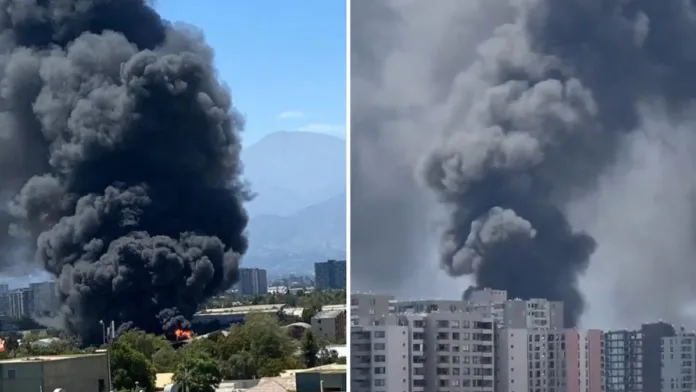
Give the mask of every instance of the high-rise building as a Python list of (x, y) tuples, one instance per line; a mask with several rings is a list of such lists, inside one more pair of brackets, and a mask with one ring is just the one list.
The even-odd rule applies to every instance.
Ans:
[(466, 310), (467, 304), (461, 300), (445, 300), (437, 299), (431, 300), (427, 299), (425, 300), (396, 300), (391, 302), (390, 307), (390, 311), (394, 313), (429, 313), (442, 311), (457, 312), (457, 311), (462, 312)]
[(357, 293), (355, 294), (351, 294), (351, 311), (350, 315), (351, 319), (351, 325), (363, 325), (368, 326), (373, 324), (375, 319), (380, 319), (390, 313), (390, 304), (394, 297), (390, 295), (384, 295), (364, 293)]
[(602, 343), (602, 332), (598, 330), (585, 331), (569, 330), (503, 328), (497, 331), (497, 353), (496, 392), (534, 391), (559, 392), (599, 392), (603, 388), (601, 347)]
[(564, 304), (559, 301), (549, 301), (545, 299), (531, 299), (527, 300), (517, 299), (508, 300), (506, 291), (500, 290), (493, 290), (487, 289), (474, 290), (470, 293), (464, 309), (468, 311), (492, 316), (499, 328), (510, 328), (514, 329), (535, 328), (564, 329)]
[(604, 356), (605, 344), (603, 331), (592, 329), (593, 330), (580, 331), (580, 343), (585, 345), (580, 347), (580, 379), (581, 387), (578, 392), (587, 392), (602, 391), (605, 384), (605, 361)]
[(661, 354), (663, 338), (675, 336), (676, 332), (672, 325), (662, 322), (642, 324), (641, 330), (629, 331), (611, 331), (605, 333), (605, 392), (645, 392), (660, 391), (662, 387), (662, 363)]
[(55, 282), (41, 282), (39, 283), (32, 283), (29, 287), (32, 293), (32, 299), (33, 303), (32, 308), (32, 312), (41, 315), (46, 316), (51, 315), (57, 312), (59, 307), (57, 289)]
[(22, 289), (13, 290), (8, 293), (9, 311), (10, 317), (19, 318), (30, 316), (33, 312), (33, 292), (28, 288), (20, 288)]
[(329, 261), (315, 263), (315, 288), (319, 290), (326, 289), (346, 289), (346, 260), (327, 260)]
[(662, 385), (661, 374), (662, 370), (661, 365), (661, 359), (662, 339), (666, 337), (676, 336), (676, 332), (672, 324), (661, 322), (642, 324), (641, 329), (643, 342), (642, 347), (643, 391), (648, 392), (655, 391), (659, 391)]
[(495, 355), (494, 350), (494, 324), (492, 319), (479, 314), (446, 310), (427, 313), (414, 313), (392, 314), (375, 319), (373, 325), (351, 327), (351, 365), (351, 391), (406, 391), (410, 392), (437, 391), (466, 392), (471, 391), (494, 392)]
[(662, 338), (661, 369), (662, 369), (661, 376), (662, 383), (660, 392), (674, 392), (693, 391), (696, 387), (696, 334), (692, 332), (685, 332), (683, 329), (674, 336), (666, 337)]
[(9, 304), (9, 285), (7, 284), (0, 284), (0, 315), (9, 315), (10, 311)]
[(425, 338), (423, 317), (414, 315), (406, 316), (386, 315), (376, 318), (380, 320), (371, 326), (352, 326), (351, 331), (351, 345), (350, 349), (351, 361), (351, 392), (392, 391), (423, 392), (425, 388), (425, 377), (423, 344)]
[(643, 347), (643, 339), (641, 331), (618, 330), (614, 331), (605, 332), (604, 336), (605, 350), (604, 361), (605, 359), (605, 392), (643, 392), (643, 369), (642, 365)]
[(238, 285), (239, 293), (243, 295), (262, 295), (268, 293), (267, 272), (265, 269), (253, 268), (239, 268), (239, 281)]

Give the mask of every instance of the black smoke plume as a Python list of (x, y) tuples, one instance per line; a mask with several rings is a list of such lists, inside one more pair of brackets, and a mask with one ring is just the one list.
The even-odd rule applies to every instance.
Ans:
[(575, 326), (583, 309), (583, 298), (577, 287), (578, 277), (585, 271), (596, 244), (592, 237), (571, 227), (563, 211), (573, 198), (591, 189), (602, 172), (613, 162), (622, 139), (640, 125), (640, 105), (657, 103), (673, 114), (688, 108), (696, 94), (696, 79), (692, 76), (696, 61), (696, 8), (692, 2), (653, 0), (534, 0), (514, 3), (515, 19), (497, 28), (493, 36), (479, 47), (477, 60), (459, 77), (459, 100), (468, 102), (466, 109), (448, 124), (444, 141), (424, 158), (420, 173), (422, 180), (452, 212), (441, 242), (441, 263), (450, 275), (474, 275), (477, 285), (507, 290), (512, 297), (560, 299), (566, 303), (566, 324)]
[(37, 260), (57, 278), (66, 327), (88, 341), (101, 340), (101, 319), (158, 333), (186, 323), (202, 301), (236, 282), (239, 259), (248, 247), (244, 231), (248, 220), (242, 204), (249, 194), (240, 179), (240, 135), (244, 122), (233, 106), (228, 90), (218, 82), (211, 49), (195, 29), (163, 21), (145, 0), (1, 0), (0, 5), (0, 113), (3, 129), (0, 150), (0, 170), (3, 192), (16, 195), (8, 210), (15, 222), (9, 228), (13, 236), (35, 240)]

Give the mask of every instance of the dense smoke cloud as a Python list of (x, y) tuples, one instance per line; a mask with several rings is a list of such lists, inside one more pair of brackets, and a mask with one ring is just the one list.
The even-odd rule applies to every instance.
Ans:
[[(570, 204), (595, 193), (605, 172), (616, 165), (620, 150), (643, 124), (641, 106), (656, 105), (668, 116), (677, 116), (691, 109), (696, 90), (692, 70), (696, 62), (693, 39), (696, 28), (696, 10), (690, 1), (626, 0), (531, 0), (502, 2), (476, 1), (444, 2), (428, 9), (422, 1), (383, 1), (399, 21), (385, 25), (402, 38), (377, 60), (366, 55), (364, 61), (376, 63), (374, 76), (362, 71), (363, 78), (376, 82), (374, 91), (364, 90), (385, 100), (413, 100), (408, 113), (394, 120), (388, 105), (381, 105), (381, 116), (369, 114), (375, 123), (360, 130), (353, 121), (353, 137), (381, 126), (390, 130), (370, 137), (388, 139), (394, 147), (404, 142), (418, 151), (408, 153), (408, 160), (419, 163), (415, 169), (417, 181), (431, 191), (449, 216), (441, 234), (440, 263), (447, 273), (454, 276), (473, 275), (476, 285), (505, 289), (514, 297), (539, 297), (566, 301), (566, 323), (576, 325), (585, 305), (578, 287), (579, 277), (584, 273), (595, 250), (605, 239), (596, 239), (572, 226), (566, 214)], [(383, 81), (391, 77), (409, 85), (412, 94), (395, 95), (397, 80)], [(375, 161), (393, 162), (386, 148)], [(352, 115), (367, 118), (359, 105)], [(437, 33), (429, 33), (421, 26), (427, 22)], [(353, 102), (365, 98), (354, 90)], [(665, 137), (670, 138), (670, 127), (664, 127)], [(363, 49), (358, 53), (376, 53)]]
[(184, 323), (204, 300), (235, 282), (240, 255), (246, 251), (246, 213), (242, 205), (248, 194), (239, 179), (241, 174), (239, 133), (243, 125), (226, 88), (218, 82), (211, 49), (196, 30), (183, 26), (175, 26), (161, 19), (145, 0), (38, 1), (0, 0), (0, 114), (3, 126), (0, 173), (4, 193), (15, 194), (8, 210), (14, 221), (8, 228), (14, 237), (35, 240), (37, 260), (57, 278), (66, 326), (89, 341), (101, 336), (100, 320), (121, 322), (158, 333)]

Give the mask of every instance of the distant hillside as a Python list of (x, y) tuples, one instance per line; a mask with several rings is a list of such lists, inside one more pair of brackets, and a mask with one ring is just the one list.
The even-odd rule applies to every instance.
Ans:
[(290, 216), (260, 215), (252, 218), (249, 225), (250, 237), (250, 244), (254, 252), (259, 252), (273, 250), (291, 250), (295, 252), (326, 250), (338, 250), (345, 251), (346, 226), (345, 209), (345, 193), (321, 203), (310, 206)]
[(345, 141), (337, 137), (317, 133), (290, 131), (283, 131), (270, 134), (251, 146), (243, 150), (242, 157), (245, 167), (245, 176), (251, 183), (252, 189), (257, 195), (255, 199), (247, 205), (251, 217), (262, 215), (277, 215), (282, 216), (297, 213), (300, 209), (320, 203), (345, 192), (345, 147)]
[(269, 269), (271, 273), (278, 274), (293, 272), (298, 273), (311, 273), (314, 262), (335, 258), (345, 258), (346, 244), (346, 216), (345, 212), (346, 195), (344, 193), (330, 199), (303, 209), (289, 216), (261, 215), (252, 218), (249, 225), (250, 239), (250, 249), (244, 259), (244, 264)]

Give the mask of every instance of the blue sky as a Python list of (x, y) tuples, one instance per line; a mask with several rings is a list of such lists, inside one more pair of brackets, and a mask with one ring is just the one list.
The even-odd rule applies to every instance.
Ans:
[(183, 21), (199, 27), (205, 33), (208, 43), (216, 50), (216, 61), (222, 78), (230, 87), (236, 106), (247, 117), (244, 145), (254, 143), (266, 134), (280, 130), (305, 130), (345, 136), (345, 75), (345, 2), (340, 0), (214, 0), (199, 1), (181, 0), (157, 1), (157, 9), (164, 18), (174, 21)]

